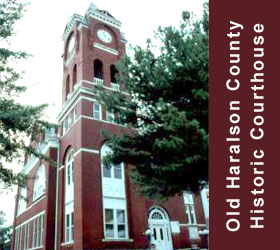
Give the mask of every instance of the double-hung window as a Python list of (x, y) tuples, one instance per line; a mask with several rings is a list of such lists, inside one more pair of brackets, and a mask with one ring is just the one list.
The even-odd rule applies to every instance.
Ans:
[(74, 240), (74, 213), (72, 212), (67, 214), (66, 215), (65, 233), (65, 242), (70, 242)]
[(102, 108), (100, 103), (98, 102), (94, 102), (93, 107), (93, 113), (94, 119), (101, 120), (102, 120)]
[(114, 113), (113, 113), (109, 111), (107, 111), (106, 114), (106, 120), (111, 123), (114, 123), (115, 121)]
[(46, 183), (46, 177), (45, 168), (42, 164), (42, 166), (40, 166), (37, 172), (34, 183), (33, 194), (33, 201), (37, 200), (39, 198), (45, 193)]
[(74, 240), (74, 154), (73, 150), (70, 150), (67, 154), (66, 158), (65, 167), (66, 170), (65, 177), (65, 226), (64, 242), (73, 242)]
[(108, 239), (120, 239), (127, 238), (127, 227), (125, 210), (121, 209), (110, 209), (106, 208), (105, 211), (105, 237)]
[(192, 194), (190, 193), (184, 193), (184, 200), (186, 212), (187, 222), (187, 224), (192, 225), (196, 224), (196, 220), (194, 204)]

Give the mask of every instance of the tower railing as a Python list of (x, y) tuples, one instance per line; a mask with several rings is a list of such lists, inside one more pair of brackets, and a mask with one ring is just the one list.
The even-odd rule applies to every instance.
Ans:
[(93, 78), (93, 83), (94, 83), (100, 86), (103, 86), (104, 80), (96, 77)]

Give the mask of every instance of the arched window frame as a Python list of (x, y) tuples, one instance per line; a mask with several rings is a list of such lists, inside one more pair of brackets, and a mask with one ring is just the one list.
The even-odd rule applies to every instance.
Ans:
[[(125, 194), (121, 199), (120, 197), (116, 198), (114, 193), (111, 193), (108, 197), (108, 194), (104, 193), (104, 185), (103, 188), (103, 213), (104, 237), (107, 239), (119, 240), (128, 239), (128, 221), (127, 214), (126, 199)], [(116, 183), (119, 187), (122, 183), (125, 191), (125, 182), (124, 165), (123, 163), (116, 165), (110, 164), (110, 166), (105, 166), (102, 161), (102, 160), (111, 150), (107, 144), (103, 144), (100, 151), (101, 166), (102, 178), (102, 185), (106, 184), (107, 188), (109, 183), (113, 185), (110, 187), (114, 189)], [(117, 198), (118, 202), (115, 202)]]
[(27, 196), (27, 187), (25, 186), (23, 187), (21, 187), (20, 190), (18, 200), (18, 209), (17, 213), (18, 215), (25, 211), (27, 206), (27, 200), (26, 202)]
[(123, 163), (117, 164), (116, 165), (110, 164), (110, 166), (105, 166), (102, 160), (104, 157), (112, 152), (108, 145), (104, 144), (101, 148), (101, 159), (102, 173), (102, 177), (105, 178), (110, 178), (124, 180), (124, 165)]
[(68, 98), (69, 93), (70, 95), (70, 75), (67, 75), (66, 81), (65, 85), (66, 83), (65, 88), (65, 95), (66, 99), (65, 97), (66, 101)]
[(72, 85), (74, 89), (77, 83), (77, 65), (75, 64), (73, 68), (72, 79)]
[(66, 155), (65, 160), (65, 211), (64, 240), (65, 242), (70, 243), (74, 241), (74, 151), (73, 149), (69, 149)]
[(34, 181), (33, 194), (33, 201), (37, 200), (45, 194), (46, 184), (46, 176), (45, 167), (46, 166), (42, 165), (38, 168), (37, 173)]
[(103, 74), (103, 62), (101, 60), (97, 59), (95, 59), (93, 63), (93, 67), (94, 75), (93, 82), (98, 85), (103, 86), (104, 81)]

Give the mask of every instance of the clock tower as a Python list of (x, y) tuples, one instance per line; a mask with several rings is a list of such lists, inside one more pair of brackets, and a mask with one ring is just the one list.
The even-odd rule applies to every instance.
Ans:
[(63, 55), (63, 71), (62, 108), (58, 116), (60, 128), (58, 133), (54, 130), (44, 135), (37, 147), (39, 152), (45, 154), (54, 161), (50, 162), (42, 162), (31, 157), (27, 157), (23, 172), (32, 178), (28, 179), (27, 188), (19, 188), (19, 194), (29, 198), (27, 203), (21, 198), (17, 199), (14, 225), (13, 246), (14, 250), (30, 249), (146, 249), (152, 246), (158, 250), (170, 250), (189, 247), (194, 244), (203, 246), (203, 239), (198, 232), (206, 227), (205, 217), (209, 216), (204, 209), (208, 207), (208, 191), (199, 195), (187, 194), (173, 197), (164, 202), (149, 200), (137, 194), (135, 187), (129, 180), (129, 172), (131, 167), (125, 163), (107, 166), (103, 165), (102, 159), (110, 150), (102, 135), (102, 131), (108, 131), (113, 134), (121, 134), (126, 127), (115, 122), (114, 114), (108, 111), (99, 100), (96, 85), (113, 93), (125, 90), (115, 80), (116, 69), (115, 65), (125, 53), (126, 40), (120, 29), (121, 23), (107, 11), (98, 9), (94, 4), (90, 5), (84, 16), (75, 14), (70, 17), (66, 25), (63, 35), (64, 48)]

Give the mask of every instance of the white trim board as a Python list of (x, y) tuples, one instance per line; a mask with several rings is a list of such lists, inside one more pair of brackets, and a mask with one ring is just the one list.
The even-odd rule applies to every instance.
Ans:
[(35, 219), (40, 216), (44, 214), (45, 214), (45, 210), (44, 210), (39, 213), (35, 215), (27, 220), (20, 224), (15, 227), (15, 230), (24, 225)]

